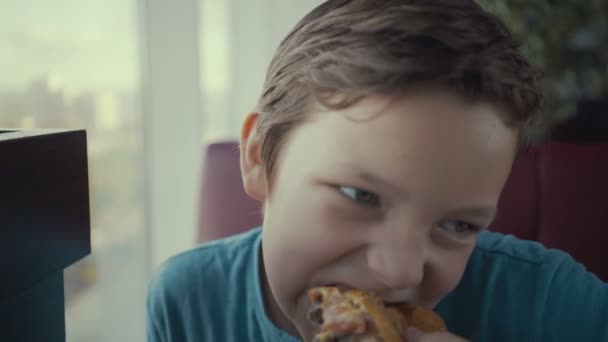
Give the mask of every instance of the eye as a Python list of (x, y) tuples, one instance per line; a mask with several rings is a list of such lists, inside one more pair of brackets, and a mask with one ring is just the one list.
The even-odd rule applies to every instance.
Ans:
[(373, 193), (363, 190), (352, 187), (346, 186), (340, 186), (339, 189), (340, 192), (349, 199), (357, 203), (357, 204), (373, 206), (379, 204), (379, 199), (377, 195)]
[(448, 220), (440, 222), (440, 228), (450, 233), (463, 236), (467, 236), (475, 233), (481, 230), (478, 226), (463, 221), (453, 220)]

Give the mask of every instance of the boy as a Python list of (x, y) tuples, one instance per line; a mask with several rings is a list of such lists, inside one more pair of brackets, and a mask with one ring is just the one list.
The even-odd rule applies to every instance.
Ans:
[[(435, 308), (445, 320), (451, 333), (417, 337), (424, 341), (458, 341), (460, 337), (480, 341), (608, 341), (608, 286), (563, 253), (536, 244), (482, 230), (493, 221), (499, 196), (519, 147), (537, 118), (540, 96), (537, 87), (538, 74), (518, 52), (518, 45), (503, 24), (470, 0), (329, 0), (308, 14), (282, 42), (270, 66), (257, 110), (246, 117), (240, 139), (241, 167), (246, 193), (263, 203), (264, 228), (201, 246), (168, 260), (151, 282), (148, 300), (149, 341), (312, 341), (315, 331), (305, 314), (309, 308), (306, 291), (315, 286), (334, 285), (371, 291), (388, 303), (406, 302)], [(408, 330), (411, 337), (420, 333)]]

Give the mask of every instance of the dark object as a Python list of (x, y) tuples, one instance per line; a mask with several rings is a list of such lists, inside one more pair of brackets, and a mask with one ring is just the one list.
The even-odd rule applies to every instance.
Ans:
[(555, 141), (564, 142), (591, 143), (597, 143), (601, 142), (608, 143), (608, 98), (601, 98), (592, 100), (580, 101), (577, 106), (576, 114), (570, 118), (554, 127), (551, 134), (551, 140)]
[(48, 342), (65, 341), (65, 320), (63, 270), (90, 253), (90, 222), (86, 131), (0, 131), (0, 273), (2, 277), (0, 284), (0, 341), (43, 341)]

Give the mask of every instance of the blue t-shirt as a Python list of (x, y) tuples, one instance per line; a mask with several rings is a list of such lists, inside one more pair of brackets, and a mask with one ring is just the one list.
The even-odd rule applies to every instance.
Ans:
[[(436, 307), (451, 332), (475, 341), (608, 341), (608, 286), (563, 252), (545, 249), (538, 243), (519, 240), (513, 237), (484, 231), (480, 235), (463, 277), (457, 288)], [(300, 340), (275, 327), (265, 312), (259, 268), (262, 230), (258, 228), (239, 235), (205, 244), (169, 259), (159, 270), (150, 283), (147, 304), (149, 342), (260, 341), (295, 342)]]

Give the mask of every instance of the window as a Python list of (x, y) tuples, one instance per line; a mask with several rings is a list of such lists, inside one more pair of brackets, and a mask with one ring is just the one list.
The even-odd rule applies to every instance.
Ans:
[(11, 0), (2, 4), (0, 15), (0, 54), (3, 60), (0, 69), (0, 128), (87, 128), (88, 136), (93, 254), (67, 269), (65, 275), (67, 340), (71, 342), (112, 341), (145, 341), (145, 330), (143, 308), (147, 274), (143, 224), (141, 157), (142, 146), (138, 88), (139, 76), (136, 5), (133, 1), (115, 0), (60, 0), (55, 1)]
[(200, 16), (200, 36), (201, 75), (204, 121), (204, 138), (206, 142), (225, 139), (236, 139), (239, 133), (241, 121), (247, 113), (253, 110), (261, 93), (266, 71), (277, 46), (284, 37), (300, 19), (317, 5), (324, 1), (318, 0), (256, 0), (255, 5), (246, 0), (225, 1), (209, 0), (199, 0)]
[[(93, 254), (65, 271), (67, 341), (75, 342), (145, 341), (145, 298), (149, 273), (169, 256), (194, 245), (194, 228), (201, 133), (206, 141), (237, 137), (242, 119), (256, 104), (267, 67), (279, 41), (303, 15), (322, 0), (260, 0), (253, 4), (249, 1), (189, 0), (177, 2), (142, 0), (58, 0), (54, 1), (8, 0), (3, 3), (0, 15), (0, 128), (86, 128), (88, 135)], [(191, 11), (198, 4), (200, 12)], [(200, 121), (204, 129), (196, 130)]]

